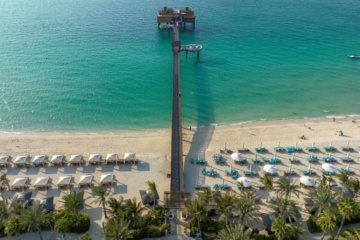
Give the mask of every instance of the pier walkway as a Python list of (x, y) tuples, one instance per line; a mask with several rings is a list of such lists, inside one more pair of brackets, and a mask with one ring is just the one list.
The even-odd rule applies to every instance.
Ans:
[[(173, 85), (172, 108), (172, 128), (171, 151), (171, 186), (170, 190), (173, 194), (174, 192), (180, 193), (184, 191), (183, 166), (182, 136), (182, 128), (181, 105), (181, 100), (180, 77), (180, 66), (179, 53), (181, 48), (181, 44), (179, 40), (179, 32), (178, 27), (176, 22), (174, 25), (174, 41), (172, 42), (173, 60)], [(171, 201), (176, 201), (177, 198), (171, 197)], [(175, 204), (181, 202), (172, 202)]]

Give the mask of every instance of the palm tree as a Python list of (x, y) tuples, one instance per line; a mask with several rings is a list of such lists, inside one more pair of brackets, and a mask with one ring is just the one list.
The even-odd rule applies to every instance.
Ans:
[(104, 215), (106, 219), (108, 218), (106, 210), (106, 197), (109, 196), (111, 189), (106, 187), (102, 185), (101, 185), (93, 188), (92, 191), (93, 198), (97, 198), (91, 203), (98, 203), (100, 207), (101, 204), (104, 212)]
[(189, 223), (192, 227), (193, 226), (197, 225), (198, 230), (201, 231), (201, 222), (205, 220), (207, 217), (207, 213), (202, 202), (197, 199), (191, 200), (192, 199), (187, 199), (185, 202), (185, 208), (187, 213), (189, 213), (190, 217)]
[(7, 220), (10, 216), (10, 213), (9, 206), (6, 198), (4, 201), (0, 201), (0, 228), (2, 228)]
[(130, 221), (126, 221), (122, 218), (111, 218), (111, 220), (110, 218), (105, 226), (104, 231), (104, 233), (105, 239), (118, 240), (125, 240), (132, 237), (132, 232), (133, 231), (129, 230)]
[[(264, 185), (264, 187), (267, 191), (268, 192), (268, 196), (269, 196), (269, 192), (273, 187), (273, 178), (269, 177), (271, 176), (266, 175), (265, 176), (260, 178), (260, 182)], [(268, 201), (268, 197), (267, 200), (265, 201)]]
[(214, 192), (208, 188), (205, 188), (204, 191), (200, 192), (197, 193), (198, 196), (200, 201), (204, 203), (205, 205), (206, 203), (207, 211), (209, 210), (209, 206), (212, 202), (214, 199)]
[(219, 232), (218, 237), (221, 240), (251, 240), (251, 235), (252, 231), (249, 227), (246, 231), (243, 225), (228, 225), (227, 224), (226, 229), (223, 229)]
[(39, 235), (40, 240), (43, 240), (41, 230), (41, 228), (43, 224), (46, 212), (47, 211), (43, 210), (41, 206), (36, 204), (31, 207), (26, 208), (22, 211), (19, 219), (20, 223), (20, 226), (25, 230), (29, 232), (32, 231), (37, 231)]
[(124, 200), (123, 196), (120, 196), (118, 201), (117, 199), (112, 197), (108, 199), (107, 204), (109, 207), (107, 211), (109, 212), (111, 217), (118, 217), (119, 213), (124, 211), (126, 206)]
[(291, 229), (289, 225), (287, 225), (284, 219), (280, 217), (279, 216), (272, 224), (271, 231), (273, 231), (278, 239), (279, 240), (283, 240), (289, 233)]
[(327, 233), (331, 233), (337, 228), (336, 217), (335, 215), (330, 212), (322, 212), (319, 216), (316, 221), (316, 225), (323, 231), (323, 236), (322, 234), (321, 240), (323, 240), (326, 234)]
[(341, 232), (340, 239), (343, 240), (360, 240), (360, 228), (354, 228), (353, 229), (349, 229), (345, 230), (342, 234)]
[(360, 182), (358, 178), (355, 178), (351, 181), (350, 188), (352, 191), (354, 195), (354, 199), (356, 199), (358, 192), (359, 194), (360, 188)]
[(288, 197), (285, 196), (285, 197), (278, 195), (274, 200), (272, 205), (270, 206), (275, 212), (279, 213), (280, 216), (278, 217), (286, 219), (288, 219), (291, 223), (293, 219), (296, 219), (296, 215), (297, 209), (295, 202)]
[(220, 219), (225, 219), (226, 226), (228, 223), (228, 217), (232, 216), (233, 208), (236, 198), (236, 196), (230, 192), (226, 192), (225, 194), (218, 195), (215, 199), (216, 202), (218, 206), (218, 210), (221, 214)]
[(281, 177), (277, 182), (276, 180), (277, 188), (277, 192), (280, 193), (285, 193), (285, 196), (291, 196), (291, 193), (293, 193), (298, 197), (300, 192), (299, 190), (300, 186), (296, 185), (294, 185), (295, 181), (292, 185), (287, 177)]
[(349, 188), (351, 184), (350, 180), (347, 174), (348, 173), (343, 172), (341, 173), (336, 175), (336, 176), (340, 181), (341, 182), (342, 182), (344, 187)]
[(317, 216), (321, 213), (325, 211), (333, 211), (335, 208), (337, 203), (333, 196), (331, 191), (330, 190), (326, 188), (320, 187), (311, 192), (310, 192), (309, 196), (314, 202), (314, 208), (318, 208), (316, 215)]
[[(249, 227), (252, 227), (253, 221), (257, 221), (258, 219), (257, 220), (259, 213), (259, 209), (256, 203), (255, 202), (254, 191), (246, 191), (242, 193), (241, 193), (239, 197), (235, 202), (234, 207), (233, 207), (235, 212), (238, 217), (239, 222), (243, 225), (245, 225)], [(255, 194), (256, 196), (256, 191)]]
[(156, 183), (153, 181), (147, 181), (147, 183), (150, 189), (151, 193), (150, 192), (150, 197), (154, 199), (154, 203), (153, 205), (157, 204), (156, 203), (157, 189)]
[(136, 198), (134, 197), (132, 200), (127, 202), (126, 207), (127, 213), (131, 221), (131, 225), (135, 228), (138, 226), (139, 222), (139, 220), (143, 211), (145, 210), (145, 208), (141, 206), (141, 202), (137, 202)]
[(346, 218), (347, 219), (349, 220), (357, 216), (359, 212), (359, 208), (357, 204), (354, 199), (348, 198), (342, 198), (338, 204), (338, 210), (339, 212), (342, 217), (341, 225), (340, 226), (337, 234), (337, 238), (338, 238), (342, 229), (342, 228)]
[(300, 237), (298, 236), (302, 236), (307, 234), (304, 230), (302, 225), (300, 224), (292, 224), (291, 227), (291, 232), (290, 230), (292, 238), (297, 239)]
[(62, 203), (63, 201), (65, 210), (72, 212), (78, 213), (78, 211), (84, 207), (84, 192), (77, 192), (73, 191), (73, 192), (65, 194), (62, 198)]

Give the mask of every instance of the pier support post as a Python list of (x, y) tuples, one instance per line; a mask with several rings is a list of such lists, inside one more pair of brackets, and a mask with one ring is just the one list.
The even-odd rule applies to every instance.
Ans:
[(188, 55), (188, 51), (186, 51), (186, 59)]

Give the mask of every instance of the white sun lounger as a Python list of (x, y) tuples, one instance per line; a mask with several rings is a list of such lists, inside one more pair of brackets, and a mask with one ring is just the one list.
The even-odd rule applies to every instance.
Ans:
[(101, 155), (99, 154), (90, 154), (88, 161), (89, 166), (90, 165), (99, 164), (101, 160)]
[(107, 163), (116, 162), (119, 160), (118, 155), (114, 153), (111, 153), (107, 154), (105, 161), (106, 163), (107, 165)]
[(48, 187), (50, 181), (50, 177), (40, 177), (35, 181), (34, 186), (35, 188), (39, 188)]
[(54, 165), (62, 165), (64, 158), (64, 156), (62, 155), (53, 155), (53, 156), (50, 161), (51, 164)]
[(83, 161), (83, 156), (79, 154), (80, 155), (71, 155), (70, 159), (69, 161), (70, 165), (77, 164), (81, 165), (81, 164)]

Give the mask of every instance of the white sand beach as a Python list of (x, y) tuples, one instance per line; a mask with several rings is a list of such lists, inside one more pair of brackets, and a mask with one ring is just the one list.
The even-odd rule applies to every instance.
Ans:
[[(167, 176), (170, 172), (170, 156), (171, 130), (167, 130), (155, 130), (132, 132), (100, 133), (25, 133), (21, 134), (9, 133), (0, 133), (0, 155), (10, 155), (13, 161), (17, 156), (28, 154), (32, 157), (39, 155), (46, 155), (50, 158), (54, 155), (64, 155), (68, 161), (72, 154), (82, 154), (86, 163), (91, 154), (101, 154), (104, 159), (108, 153), (117, 153), (119, 158), (123, 158), (125, 152), (134, 152), (139, 160), (139, 164), (124, 164), (89, 166), (85, 165), (77, 166), (53, 166), (21, 168), (10, 166), (6, 168), (2, 167), (0, 171), (7, 174), (11, 184), (16, 177), (29, 177), (30, 184), (34, 184), (38, 177), (48, 177), (52, 179), (53, 186), (47, 190), (35, 190), (33, 186), (25, 191), (33, 191), (33, 198), (55, 197), (56, 208), (61, 208), (60, 200), (63, 194), (70, 190), (58, 190), (56, 184), (61, 176), (72, 175), (76, 183), (72, 189), (78, 191), (85, 190), (85, 198), (90, 196), (91, 188), (80, 188), (76, 185), (82, 175), (90, 174), (94, 176), (94, 185), (99, 185), (101, 174), (110, 173), (115, 175), (116, 182), (111, 193), (115, 197), (122, 195), (126, 199), (135, 197), (140, 200), (139, 190), (147, 190), (146, 180), (155, 181), (160, 195), (160, 200), (163, 200), (163, 192), (169, 190), (171, 180)], [(338, 149), (331, 155), (338, 160), (334, 165), (337, 169), (347, 168), (347, 164), (340, 161), (340, 157), (346, 157), (347, 153), (342, 151), (341, 147), (348, 144), (355, 149), (348, 155), (356, 161), (350, 165), (350, 169), (355, 171), (356, 175), (360, 174), (359, 156), (360, 134), (360, 119), (348, 118), (341, 119), (326, 119), (286, 120), (256, 122), (239, 125), (230, 125), (195, 129), (183, 131), (184, 148), (185, 190), (189, 192), (194, 196), (196, 184), (212, 186), (216, 183), (227, 183), (234, 191), (238, 191), (236, 185), (236, 180), (226, 176), (225, 171), (233, 167), (243, 176), (243, 171), (250, 169), (260, 174), (251, 178), (254, 189), (258, 189), (257, 185), (263, 173), (262, 166), (252, 164), (250, 159), (255, 157), (254, 147), (264, 146), (269, 150), (263, 154), (258, 154), (258, 157), (272, 158), (274, 154), (274, 148), (280, 143), (281, 147), (294, 146), (296, 142), (298, 147), (306, 148), (314, 143), (321, 150), (314, 154), (321, 159), (329, 154), (323, 147), (331, 144)], [(229, 154), (223, 154), (226, 160), (225, 165), (217, 165), (211, 157), (225, 147), (226, 142), (226, 148), (236, 151), (244, 145), (252, 151), (243, 155), (249, 162), (244, 165), (235, 165)], [(90, 214), (93, 223), (90, 230), (92, 236), (101, 238), (101, 225), (103, 218), (100, 207), (92, 204), (90, 198), (86, 203), (90, 205), (83, 211)], [(300, 159), (300, 164), (293, 164), (292, 168), (296, 173), (292, 180), (296, 180), (302, 175), (301, 170), (307, 169), (309, 164), (306, 159), (310, 153), (305, 150), (300, 153), (296, 153), (296, 158)], [(286, 152), (276, 154), (282, 163), (277, 165), (279, 175), (283, 176), (285, 170), (289, 170), (290, 164), (288, 159), (292, 155)], [(260, 189), (257, 194), (262, 198), (261, 211), (268, 211), (268, 207), (265, 201), (266, 197), (266, 191)], [(214, 178), (202, 175), (201, 171), (204, 167), (208, 170), (212, 168), (218, 172), (218, 176)], [(311, 165), (311, 169), (317, 172), (317, 176), (321, 176), (321, 165), (324, 161), (320, 161)], [(192, 164), (190, 159), (205, 158), (207, 163), (203, 165)], [(2, 195), (7, 198), (15, 195), (13, 191), (3, 190)], [(302, 219), (307, 219), (307, 212), (301, 208)], [(301, 207), (303, 196), (298, 200)], [(337, 134), (341, 129), (343, 136)], [(305, 194), (309, 190), (303, 190)], [(304, 135), (304, 139), (299, 138)]]

